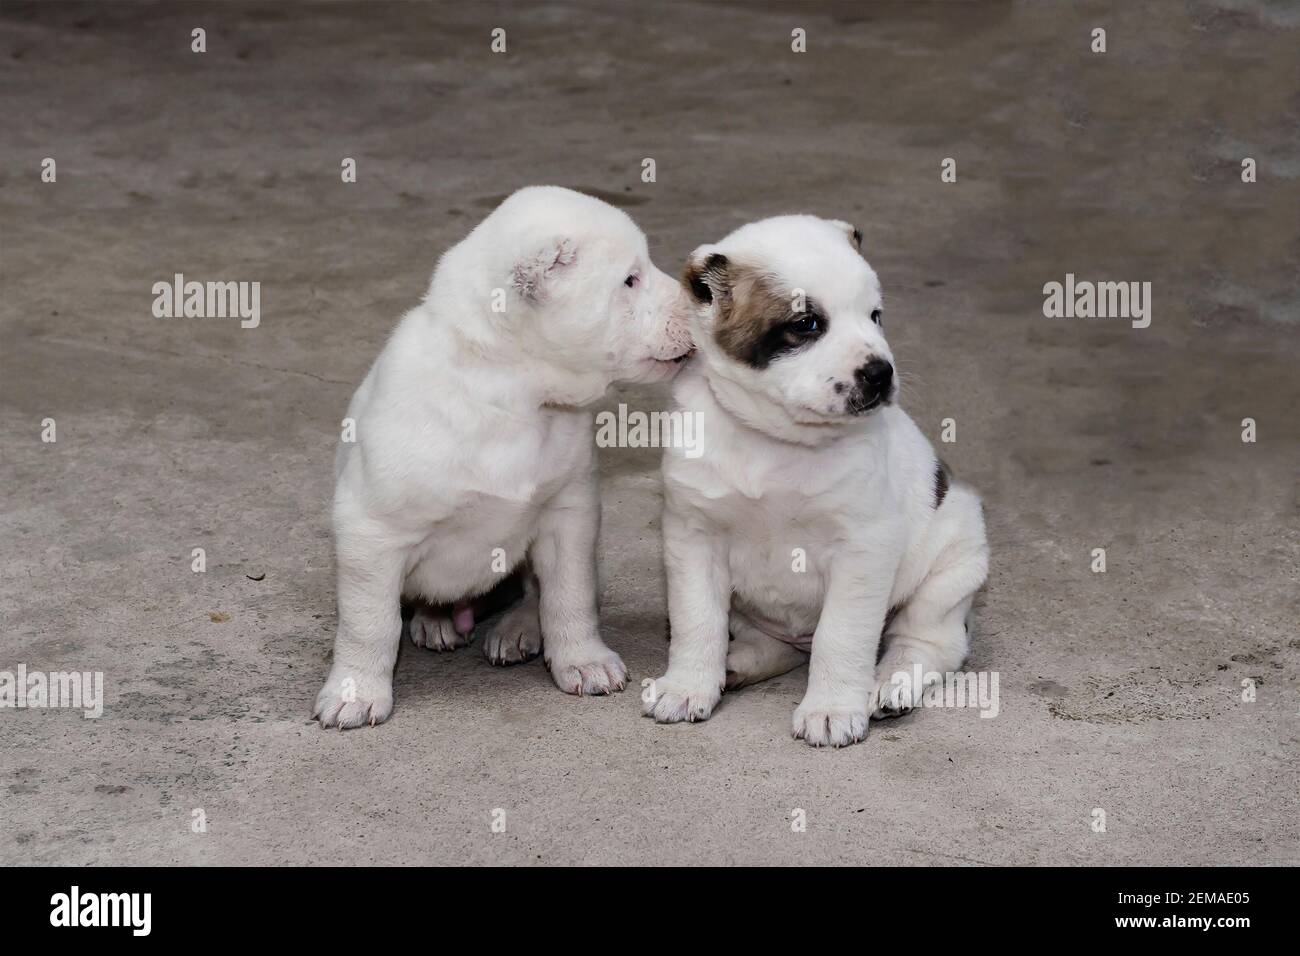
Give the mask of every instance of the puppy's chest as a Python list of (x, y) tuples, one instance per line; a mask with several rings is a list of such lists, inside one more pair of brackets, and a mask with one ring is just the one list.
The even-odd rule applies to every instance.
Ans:
[(838, 536), (838, 519), (803, 496), (771, 493), (758, 500), (732, 498), (721, 503), (727, 556), (733, 588), (749, 604), (778, 616), (785, 616), (788, 608), (819, 608), (825, 591), (825, 575)]
[(857, 509), (843, 492), (867, 484), (844, 468), (843, 462), (811, 463), (798, 459), (788, 463), (729, 454), (710, 461), (707, 455), (701, 460), (675, 462), (675, 482), (695, 507), (706, 513), (723, 544), (734, 593), (744, 609), (786, 631), (804, 633), (814, 626), (825, 596), (829, 569), (851, 528), (856, 526)]
[(503, 427), (491, 434), (489, 450), (482, 456), (491, 479), (485, 491), (509, 503), (517, 503), (525, 511), (532, 505), (548, 499), (573, 478), (586, 470), (591, 457), (589, 420), (581, 414), (554, 412), (545, 415), (530, 428), (515, 430)]
[(416, 496), (410, 509), (420, 523), (429, 525), (443, 542), (463, 540), (526, 543), (532, 538), (541, 511), (565, 486), (589, 472), (591, 455), (589, 431), (578, 416), (549, 415), (529, 428), (510, 430), (505, 426), (484, 431), (474, 448), (460, 447), (446, 464), (433, 459), (427, 464), (428, 474), (442, 485), (441, 494), (426, 501)]

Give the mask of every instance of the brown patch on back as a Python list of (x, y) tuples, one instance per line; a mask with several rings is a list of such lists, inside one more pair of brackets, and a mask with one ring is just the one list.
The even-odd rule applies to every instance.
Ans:
[(934, 506), (937, 510), (943, 502), (950, 486), (949, 469), (941, 459), (936, 459), (934, 482), (934, 491), (935, 501)]

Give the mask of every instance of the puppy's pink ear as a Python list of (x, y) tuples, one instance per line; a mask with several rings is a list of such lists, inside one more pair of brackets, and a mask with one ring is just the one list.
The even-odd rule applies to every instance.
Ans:
[(562, 272), (576, 260), (576, 244), (570, 238), (556, 238), (545, 243), (537, 250), (514, 263), (511, 275), (511, 285), (524, 300), (531, 303), (540, 302), (546, 297), (548, 286), (558, 278)]
[(860, 253), (862, 243), (863, 235), (860, 229), (847, 221), (837, 220), (830, 220), (831, 224), (844, 231), (849, 240)]
[(715, 251), (714, 247), (706, 245), (696, 249), (688, 259), (683, 275), (683, 283), (696, 302), (702, 305), (710, 304), (718, 297), (727, 298), (730, 293), (730, 288), (728, 272), (729, 262), (725, 256)]

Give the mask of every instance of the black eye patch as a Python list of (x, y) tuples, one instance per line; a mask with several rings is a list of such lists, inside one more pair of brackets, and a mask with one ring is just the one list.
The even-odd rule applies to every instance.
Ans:
[(785, 321), (774, 324), (752, 346), (745, 360), (754, 368), (763, 369), (775, 360), (805, 349), (827, 333), (830, 321), (822, 314), (810, 306), (807, 311), (790, 315)]

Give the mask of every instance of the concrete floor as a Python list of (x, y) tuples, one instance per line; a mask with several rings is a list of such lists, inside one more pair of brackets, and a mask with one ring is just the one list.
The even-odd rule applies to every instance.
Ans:
[[(1295, 71), (1300, 15), (1282, 3), (1216, 0), (1183, 4), (736, 4), (378, 5), (6, 5), (0, 12), (0, 183), (3, 363), (0, 385), (0, 669), (103, 670), (108, 701), (99, 721), (66, 711), (0, 710), (0, 863), (1243, 864), (1300, 862), (1297, 530), (1300, 141)], [(378, 729), (323, 733), (308, 716), (327, 667), (336, 614), (328, 510), (336, 429), (347, 400), (399, 314), (420, 297), (438, 255), (513, 188), (537, 181), (587, 188), (626, 206), (648, 232), (659, 265), (673, 272), (691, 248), (761, 215), (802, 210), (856, 221), (887, 292), (890, 337), (909, 385), (905, 404), (933, 440), (948, 416), (959, 428), (943, 458), (984, 493), (994, 559), (969, 667), (1000, 672), (1001, 716), (935, 709), (875, 726), (864, 745), (820, 753), (787, 736), (804, 669), (730, 696), (707, 724), (660, 727), (640, 717), (637, 693), (581, 700), (559, 694), (540, 664), (493, 670), (474, 648), (445, 656), (403, 648), (394, 717)], [(662, 673), (666, 655), (655, 452), (603, 451), (603, 625), (636, 679)], [(1153, 282), (1153, 324), (1043, 318), (1042, 285), (1066, 276)], [(153, 318), (151, 284), (173, 276), (262, 281), (262, 322)], [(645, 389), (609, 397), (652, 410), (664, 393)], [(489, 53), (489, 30), (507, 29), (508, 54)], [(1088, 51), (1093, 26), (1108, 29), (1108, 53)], [(339, 182), (343, 156), (359, 160), (358, 183)], [(808, 54), (789, 52), (791, 28), (807, 29)], [(192, 27), (207, 28), (207, 54), (189, 52)], [(1258, 183), (1240, 182), (1241, 157), (1257, 159)], [(57, 184), (39, 182), (42, 158), (57, 159)], [(957, 159), (958, 183), (939, 182), (944, 157)], [(190, 572), (191, 548), (206, 548), (207, 573)], [(642, 158), (657, 160), (657, 183), (640, 182)], [(1240, 441), (1242, 418), (1257, 420), (1258, 442)], [(39, 441), (45, 417), (57, 420), (57, 443)], [(1107, 549), (1107, 573), (1089, 570), (1095, 547)], [(806, 810), (807, 832), (791, 832), (791, 809)], [(491, 833), (492, 809), (506, 809), (506, 832)]]

